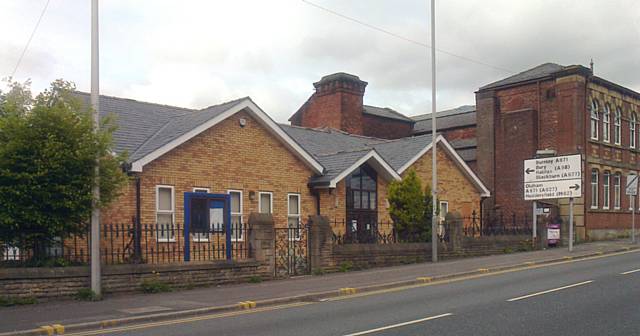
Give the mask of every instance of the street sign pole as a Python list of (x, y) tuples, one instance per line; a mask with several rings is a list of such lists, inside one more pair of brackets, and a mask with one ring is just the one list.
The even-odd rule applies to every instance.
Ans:
[(532, 239), (535, 247), (537, 235), (537, 203), (536, 201), (532, 201), (533, 205), (532, 207), (533, 209), (532, 232)]
[(638, 176), (636, 173), (632, 173), (627, 176), (627, 180), (625, 193), (630, 196), (632, 214), (631, 237), (631, 243), (634, 244), (636, 243), (635, 222), (635, 214), (636, 210), (635, 203), (635, 197), (637, 196), (638, 186)]
[(571, 252), (573, 251), (573, 247), (574, 233), (573, 225), (574, 219), (573, 215), (574, 209), (573, 211), (574, 205), (574, 198), (572, 197), (570, 198), (569, 199), (569, 244), (568, 251)]
[(635, 224), (635, 211), (636, 213), (635, 206), (635, 196), (631, 196), (632, 202), (632, 228), (631, 237), (632, 235), (631, 243), (634, 244), (636, 243)]

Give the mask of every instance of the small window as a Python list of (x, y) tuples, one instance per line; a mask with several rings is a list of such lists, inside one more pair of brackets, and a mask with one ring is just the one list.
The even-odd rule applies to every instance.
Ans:
[(229, 190), (228, 193), (230, 196), (230, 204), (232, 237), (232, 241), (242, 241), (244, 238), (244, 228), (242, 208), (242, 197), (243, 193), (239, 190)]
[(598, 140), (598, 131), (599, 109), (599, 105), (597, 100), (593, 99), (592, 101), (590, 115), (591, 124), (590, 122), (591, 134), (591, 139)]
[(609, 171), (605, 171), (603, 175), (603, 209), (609, 209), (610, 207), (610, 173)]
[(631, 113), (630, 124), (630, 148), (636, 148), (637, 138), (636, 130), (637, 124), (637, 117), (635, 113)]
[(622, 113), (620, 107), (617, 107), (615, 112), (614, 123), (614, 141), (616, 145), (620, 145), (621, 143), (621, 125)]
[(621, 199), (621, 174), (617, 172), (614, 176), (614, 209), (618, 210), (622, 207), (620, 205)]
[(209, 193), (211, 189), (207, 188), (194, 187), (193, 190), (193, 192), (200, 193)]
[(174, 186), (156, 186), (156, 213), (157, 217), (156, 224), (156, 236), (159, 241), (171, 241), (175, 240), (175, 229), (174, 225), (175, 207)]
[(599, 199), (598, 190), (598, 185), (599, 171), (596, 169), (592, 169), (591, 176), (591, 208), (593, 209), (597, 209), (598, 207), (598, 197)]
[(446, 215), (449, 211), (448, 205), (448, 201), (440, 201), (439, 206), (439, 214), (440, 222), (444, 222)]
[(272, 193), (270, 192), (260, 192), (259, 195), (259, 213), (264, 213), (271, 214), (272, 212)]
[(300, 199), (300, 194), (288, 194), (288, 226), (289, 230), (294, 229), (292, 233), (290, 230), (290, 237), (297, 240), (301, 238), (301, 225), (300, 220), (301, 216)]
[(606, 142), (610, 142), (610, 108), (609, 104), (605, 104), (603, 116), (602, 121), (603, 119), (603, 125), (602, 129), (603, 141)]

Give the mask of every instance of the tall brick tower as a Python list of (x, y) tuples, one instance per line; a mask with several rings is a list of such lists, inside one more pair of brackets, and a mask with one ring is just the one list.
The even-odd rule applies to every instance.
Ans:
[(318, 127), (329, 127), (342, 130), (354, 134), (363, 135), (363, 100), (365, 89), (368, 83), (361, 80), (357, 76), (341, 72), (322, 77), (321, 80), (313, 84), (315, 88), (315, 92), (290, 119), (292, 125), (317, 128)]

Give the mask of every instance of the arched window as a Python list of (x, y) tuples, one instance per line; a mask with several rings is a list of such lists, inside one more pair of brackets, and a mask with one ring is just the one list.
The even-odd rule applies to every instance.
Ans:
[(616, 145), (620, 145), (621, 143), (621, 121), (622, 115), (621, 108), (617, 107), (615, 112), (614, 123), (614, 141)]
[(592, 169), (591, 174), (591, 208), (593, 209), (597, 209), (598, 207), (598, 197), (599, 199), (598, 191), (598, 187), (599, 171), (596, 169)]
[(346, 178), (346, 197), (347, 233), (350, 239), (356, 239), (361, 242), (369, 241), (376, 238), (374, 232), (377, 232), (377, 176), (375, 171), (366, 164), (355, 170)]
[(609, 209), (610, 205), (610, 177), (611, 175), (609, 171), (604, 171), (603, 176), (603, 209)]
[(598, 121), (599, 105), (597, 100), (593, 99), (592, 101), (590, 115), (591, 123), (590, 121), (591, 131), (591, 139), (597, 140), (598, 138)]
[(609, 104), (605, 104), (602, 121), (603, 119), (603, 126), (602, 130), (603, 140), (605, 142), (610, 142), (610, 108)]
[(635, 113), (632, 113), (630, 119), (630, 148), (636, 148), (637, 134), (636, 136), (637, 117)]

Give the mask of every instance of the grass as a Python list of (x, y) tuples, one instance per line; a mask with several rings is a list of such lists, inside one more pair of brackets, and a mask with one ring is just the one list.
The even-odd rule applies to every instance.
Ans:
[(172, 287), (168, 284), (159, 280), (155, 279), (150, 279), (152, 280), (145, 280), (140, 284), (141, 290), (145, 293), (157, 293), (170, 292), (172, 291)]
[(37, 303), (37, 299), (33, 297), (0, 297), (0, 307), (6, 307), (20, 305), (26, 305), (35, 304)]
[(353, 263), (350, 261), (343, 261), (339, 266), (339, 271), (342, 272), (348, 272), (353, 269)]

